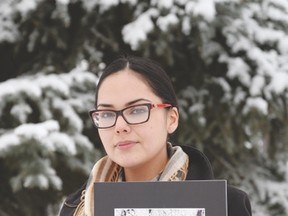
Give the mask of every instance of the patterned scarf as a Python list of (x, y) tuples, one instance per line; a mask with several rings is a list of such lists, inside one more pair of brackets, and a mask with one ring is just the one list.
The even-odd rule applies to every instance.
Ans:
[[(80, 200), (81, 200), (75, 211), (73, 216), (94, 216), (94, 182), (115, 182), (122, 181), (123, 177), (123, 168), (117, 164), (112, 161), (107, 155), (98, 161), (94, 166), (90, 174), (89, 179), (87, 183), (86, 190), (83, 190)], [(188, 155), (178, 146), (171, 147), (173, 146), (168, 142), (168, 152), (169, 160), (165, 168), (161, 174), (153, 179), (151, 181), (180, 181), (185, 180), (187, 173), (189, 160)]]

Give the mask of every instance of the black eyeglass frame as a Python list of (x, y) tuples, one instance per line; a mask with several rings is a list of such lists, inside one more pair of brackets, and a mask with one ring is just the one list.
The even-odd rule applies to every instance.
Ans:
[[(118, 118), (120, 115), (124, 119), (127, 124), (131, 125), (135, 125), (142, 124), (149, 121), (150, 117), (150, 113), (151, 109), (156, 108), (170, 108), (174, 106), (166, 103), (160, 104), (144, 103), (146, 104), (138, 104), (126, 107), (125, 108), (120, 110), (102, 109), (96, 110), (98, 109), (91, 110), (89, 111), (89, 115), (92, 120), (94, 127), (96, 127), (98, 129), (104, 129), (111, 128), (115, 126)], [(125, 117), (123, 113), (125, 110), (130, 109), (138, 106), (147, 106), (148, 108), (148, 116), (146, 120), (144, 121), (139, 122), (135, 123), (130, 123)], [(115, 121), (113, 124), (113, 125), (106, 127), (99, 127), (94, 120), (93, 115), (96, 112), (100, 112), (98, 111), (103, 111), (112, 112), (116, 114)]]

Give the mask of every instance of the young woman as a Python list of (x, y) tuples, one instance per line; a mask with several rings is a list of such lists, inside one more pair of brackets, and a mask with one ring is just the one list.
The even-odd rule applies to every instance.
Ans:
[[(209, 162), (205, 155), (192, 147), (171, 145), (168, 141), (168, 136), (176, 130), (178, 125), (179, 115), (175, 93), (169, 78), (160, 66), (151, 60), (137, 57), (127, 56), (115, 60), (105, 69), (98, 83), (96, 93), (95, 110), (90, 111), (90, 115), (94, 124), (98, 131), (107, 155), (96, 163), (91, 172), (89, 180), (76, 192), (67, 198), (60, 212), (60, 216), (75, 215), (94, 215), (93, 202), (93, 183), (99, 181), (176, 181), (213, 179), (213, 173)], [(239, 190), (234, 187), (228, 186), (228, 216), (251, 216), (250, 202), (245, 192)]]

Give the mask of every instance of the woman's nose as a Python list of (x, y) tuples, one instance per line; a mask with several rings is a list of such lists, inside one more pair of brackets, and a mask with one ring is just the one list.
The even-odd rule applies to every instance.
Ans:
[(130, 126), (125, 120), (123, 117), (124, 116), (119, 115), (117, 119), (116, 120), (115, 129), (116, 133), (119, 133), (117, 134), (124, 132), (126, 133), (130, 131)]

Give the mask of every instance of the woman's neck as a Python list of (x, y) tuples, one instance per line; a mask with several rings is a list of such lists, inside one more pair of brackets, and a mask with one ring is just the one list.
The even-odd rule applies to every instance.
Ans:
[(165, 167), (169, 159), (167, 154), (160, 160), (154, 161), (152, 160), (148, 162), (150, 163), (143, 165), (139, 165), (138, 167), (128, 168), (124, 168), (124, 173), (125, 181), (150, 181), (161, 174)]

